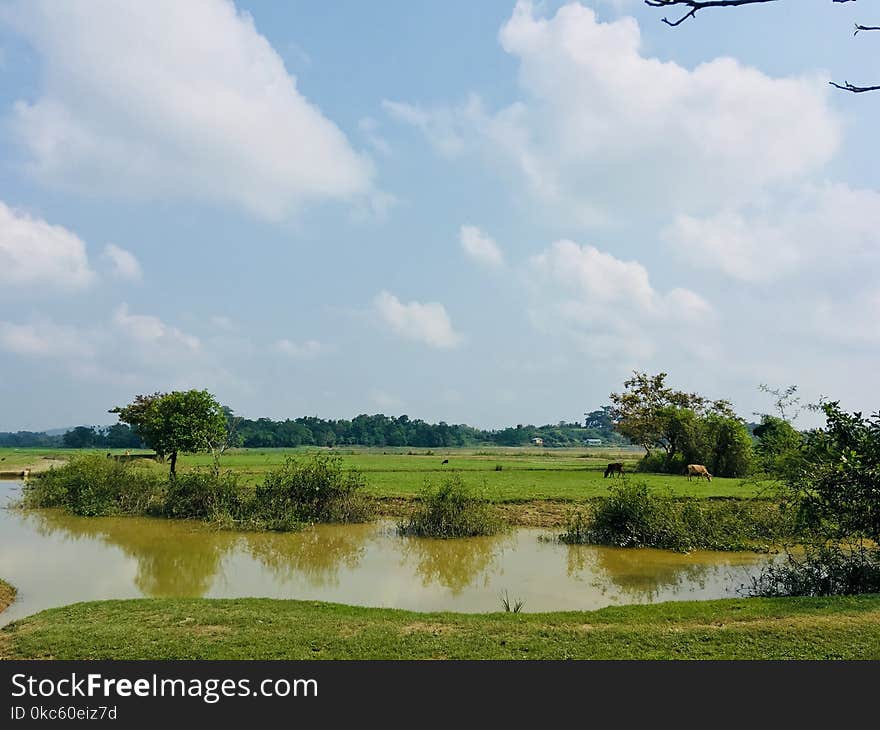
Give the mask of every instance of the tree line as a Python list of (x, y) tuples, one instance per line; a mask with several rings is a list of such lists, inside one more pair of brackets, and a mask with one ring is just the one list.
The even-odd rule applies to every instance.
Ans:
[[(546, 448), (583, 446), (589, 439), (598, 439), (605, 445), (628, 445), (629, 439), (616, 432), (607, 406), (586, 414), (585, 423), (563, 421), (556, 424), (541, 425), (523, 424), (490, 430), (477, 428), (463, 424), (431, 423), (404, 415), (396, 417), (379, 414), (362, 414), (350, 419), (324, 419), (312, 416), (280, 420), (266, 418), (250, 419), (236, 417), (228, 407), (224, 409), (230, 429), (229, 445), (233, 447), (264, 448), (311, 446), (353, 446), (435, 448), (477, 446), (525, 446), (538, 437)], [(147, 445), (136, 428), (123, 422), (107, 427), (81, 425), (57, 435), (28, 431), (0, 433), (0, 447), (89, 448), (139, 448)]]

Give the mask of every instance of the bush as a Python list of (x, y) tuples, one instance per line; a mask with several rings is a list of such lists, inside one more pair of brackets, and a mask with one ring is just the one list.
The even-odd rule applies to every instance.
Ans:
[(859, 542), (853, 545), (844, 545), (829, 543), (806, 547), (804, 555), (799, 557), (787, 552), (785, 562), (768, 565), (758, 577), (753, 578), (749, 595), (771, 597), (852, 595), (864, 593), (880, 593), (880, 548)]
[(289, 457), (281, 467), (268, 473), (263, 482), (255, 490), (253, 500), (253, 511), (256, 518), (281, 526), (307, 522), (362, 522), (370, 519), (372, 510), (368, 500), (361, 494), (365, 484), (362, 475), (354, 469), (343, 469), (342, 458), (318, 453), (305, 462)]
[(723, 477), (745, 477), (752, 471), (754, 462), (751, 438), (745, 426), (739, 419), (719, 414), (709, 414), (699, 418), (692, 410), (672, 407), (661, 410), (666, 426), (668, 451), (655, 451), (643, 457), (637, 466), (638, 471), (659, 473), (684, 474), (688, 463), (705, 464), (713, 475)]
[(677, 455), (670, 460), (665, 452), (655, 451), (648, 455), (647, 454), (637, 463), (636, 467), (637, 471), (647, 473), (683, 473), (686, 467), (684, 455)]
[(706, 460), (692, 463), (704, 463), (712, 474), (721, 477), (746, 477), (753, 468), (754, 458), (751, 438), (745, 425), (739, 419), (717, 415), (709, 415), (702, 421), (702, 428), (707, 449)]
[(23, 491), (23, 506), (37, 508), (62, 507), (74, 514), (84, 516), (102, 516), (116, 514), (147, 513), (161, 504), (163, 479), (153, 472), (99, 455), (76, 456), (68, 463), (33, 476)]
[(825, 429), (811, 431), (806, 436), (798, 467), (786, 476), (786, 485), (793, 502), (800, 507), (806, 519), (832, 537), (864, 537), (880, 543), (880, 413), (865, 419), (861, 413), (847, 413), (841, 410), (837, 402), (824, 402), (821, 407), (826, 417)]
[(163, 508), (163, 513), (167, 516), (177, 518), (189, 518), (223, 522), (240, 520), (243, 512), (240, 487), (237, 476), (230, 472), (195, 471), (175, 476), (168, 481)]
[(651, 547), (685, 551), (698, 548), (722, 550), (766, 549), (766, 545), (790, 533), (792, 529), (786, 516), (775, 503), (763, 502), (742, 502), (734, 500), (713, 501), (690, 499), (676, 499), (671, 496), (652, 493), (645, 484), (629, 483), (610, 487), (610, 496), (598, 500), (591, 512), (576, 511), (569, 517), (566, 532), (558, 537), (561, 542), (576, 544), (600, 544), (624, 547)]
[(279, 469), (268, 473), (263, 483), (254, 488), (242, 485), (235, 473), (215, 470), (187, 472), (167, 479), (147, 470), (100, 456), (77, 457), (64, 466), (36, 476), (24, 490), (23, 507), (62, 507), (75, 514), (87, 516), (118, 514), (153, 514), (167, 517), (207, 520), (224, 527), (245, 529), (294, 530), (309, 522), (349, 522), (364, 521), (372, 516), (369, 502), (360, 494), (363, 478), (354, 470), (344, 470), (340, 457), (317, 454), (310, 461), (302, 462), (290, 459)]
[(420, 498), (420, 503), (408, 520), (398, 524), (398, 534), (426, 537), (449, 538), (494, 535), (501, 531), (504, 526), (495, 508), (486, 500), (472, 492), (464, 483), (460, 475), (456, 473), (446, 477), (436, 489), (427, 482)]
[(766, 473), (783, 478), (789, 475), (796, 474), (802, 460), (802, 448), (804, 444), (804, 437), (789, 422), (774, 416), (764, 415), (760, 424), (754, 429), (754, 435), (758, 439), (755, 450), (759, 466)]

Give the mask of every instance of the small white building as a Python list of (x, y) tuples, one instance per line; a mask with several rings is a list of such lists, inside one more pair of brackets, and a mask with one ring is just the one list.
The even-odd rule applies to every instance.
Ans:
[(603, 443), (601, 439), (595, 438), (590, 438), (585, 440), (585, 444), (589, 446), (599, 446)]
[(539, 437), (535, 437), (531, 439), (531, 443), (536, 446), (543, 446), (543, 439)]

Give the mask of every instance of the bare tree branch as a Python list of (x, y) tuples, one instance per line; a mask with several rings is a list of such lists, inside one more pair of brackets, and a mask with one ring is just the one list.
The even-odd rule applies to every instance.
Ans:
[(706, 8), (719, 7), (732, 7), (755, 4), (772, 2), (776, 2), (779, 0), (644, 0), (646, 5), (653, 7), (661, 7), (684, 6), (691, 9), (678, 20), (672, 21), (665, 17), (661, 21), (672, 27), (680, 25), (688, 19), (694, 17), (698, 11)]
[(844, 82), (844, 84), (839, 84), (833, 81), (828, 83), (836, 88), (854, 93), (861, 93), (880, 90), (880, 85), (862, 87), (851, 84), (848, 82)]
[[(670, 20), (666, 17), (662, 17), (662, 22), (672, 27), (679, 26), (687, 20), (695, 17), (697, 12), (706, 8), (731, 7), (777, 2), (779, 0), (644, 0), (645, 4), (651, 7), (666, 7), (681, 6), (688, 9), (678, 20)], [(880, 85), (868, 86), (856, 86), (846, 81), (842, 84), (831, 81), (830, 85), (836, 88), (853, 93), (862, 93), (880, 90)], [(856, 24), (854, 34), (856, 35), (861, 31), (880, 31), (880, 26), (871, 26)], [(832, 0), (833, 3), (843, 3), (853, 2), (857, 0)]]

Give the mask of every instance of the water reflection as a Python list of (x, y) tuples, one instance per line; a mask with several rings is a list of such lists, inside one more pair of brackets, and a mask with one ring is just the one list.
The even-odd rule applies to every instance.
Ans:
[(415, 566), (415, 570), (423, 586), (429, 586), (436, 583), (450, 590), (453, 595), (459, 595), (466, 588), (478, 585), (488, 585), (492, 569), (497, 568), (505, 547), (510, 548), (516, 543), (511, 536), (496, 536), (465, 539), (438, 539), (408, 538), (401, 541), (402, 564), (411, 561)]
[(259, 596), (308, 599), (419, 610), (500, 611), (499, 594), (507, 590), (512, 598), (525, 599), (527, 611), (592, 609), (611, 604), (729, 596), (759, 570), (766, 557), (741, 553), (692, 553), (685, 555), (661, 551), (559, 545), (540, 541), (543, 530), (519, 530), (497, 537), (456, 540), (433, 540), (398, 537), (390, 523), (316, 526), (299, 533), (240, 533), (214, 530), (202, 523), (140, 518), (80, 518), (52, 510), (27, 512), (0, 508), (0, 575), (19, 587), (19, 600), (0, 616), (0, 624), (48, 607), (79, 601), (143, 596), (160, 597), (226, 597)]
[(374, 525), (353, 525), (343, 532), (336, 526), (320, 525), (293, 536), (285, 533), (256, 533), (244, 535), (243, 541), (248, 554), (268, 569), (280, 580), (289, 580), (295, 576), (303, 577), (314, 587), (338, 586), (340, 581), (340, 569), (355, 570), (366, 551), (366, 545), (376, 532)]
[(123, 517), (96, 518), (76, 517), (55, 510), (22, 513), (23, 518), (33, 524), (35, 532), (44, 537), (55, 537), (66, 543), (90, 539), (118, 548), (136, 563), (135, 585), (144, 595), (154, 597), (176, 597), (201, 596), (207, 592), (221, 568), (223, 557), (234, 547), (238, 537), (235, 533), (211, 530), (197, 524)]
[(709, 551), (694, 551), (685, 554), (652, 549), (598, 548), (590, 546), (569, 545), (567, 558), (568, 576), (588, 581), (602, 594), (625, 598), (632, 602), (654, 602), (668, 599), (669, 595), (696, 594), (705, 591), (718, 595), (730, 594), (743, 583), (756, 564), (763, 561), (753, 553), (732, 553)]

